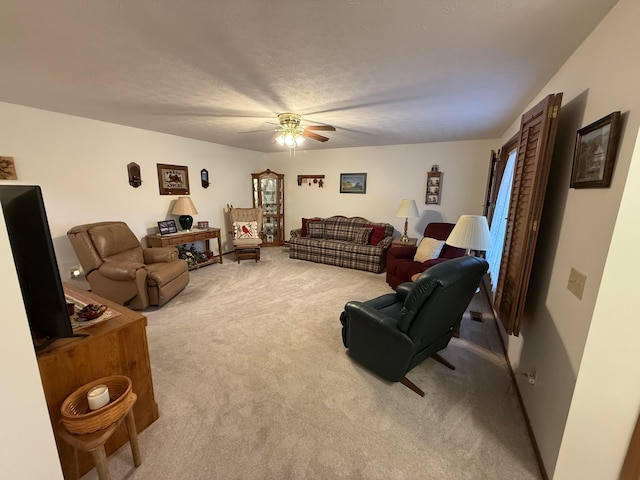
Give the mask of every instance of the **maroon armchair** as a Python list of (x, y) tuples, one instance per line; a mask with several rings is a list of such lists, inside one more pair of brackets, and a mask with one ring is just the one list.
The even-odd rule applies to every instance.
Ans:
[[(423, 272), (432, 266), (450, 259), (463, 256), (466, 253), (464, 249), (455, 247), (445, 244), (440, 253), (438, 258), (428, 260), (424, 262), (418, 262), (413, 260), (417, 250), (417, 246), (405, 246), (393, 247), (388, 250), (387, 257), (387, 265), (386, 282), (395, 290), (402, 283), (411, 281), (411, 277), (416, 274)], [(424, 237), (429, 237), (438, 240), (446, 240), (456, 224), (433, 222), (427, 225), (424, 231)]]

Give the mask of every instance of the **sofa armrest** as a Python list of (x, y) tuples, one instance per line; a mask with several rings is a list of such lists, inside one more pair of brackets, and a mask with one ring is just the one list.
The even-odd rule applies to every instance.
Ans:
[(116, 281), (128, 281), (135, 280), (136, 278), (137, 271), (141, 269), (145, 269), (145, 265), (141, 263), (133, 262), (109, 261), (103, 263), (97, 270), (101, 275), (108, 279)]
[(386, 236), (378, 243), (378, 247), (379, 246), (386, 249), (390, 247), (392, 243), (393, 239), (393, 237), (391, 236)]
[(143, 248), (143, 255), (145, 264), (160, 263), (169, 263), (173, 261), (178, 259), (178, 251), (176, 247), (155, 247), (151, 248)]
[(294, 229), (290, 231), (290, 238), (300, 238), (301, 236), (302, 230), (301, 228), (299, 229)]
[(418, 247), (412, 246), (395, 246), (389, 249), (388, 254), (388, 258), (399, 259), (408, 259), (413, 260)]

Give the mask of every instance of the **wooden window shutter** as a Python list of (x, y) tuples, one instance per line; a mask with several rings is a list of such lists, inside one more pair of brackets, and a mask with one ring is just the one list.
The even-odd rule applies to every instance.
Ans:
[(519, 133), (510, 138), (497, 153), (493, 149), (491, 152), (489, 177), (487, 183), (486, 197), (483, 213), (487, 218), (488, 224), (491, 225), (499, 192), (502, 179), (509, 155), (518, 145)]
[(537, 237), (550, 166), (562, 97), (562, 93), (549, 96), (522, 116), (518, 145), (518, 154), (516, 163), (503, 252), (501, 261), (499, 278), (494, 301), (494, 307), (508, 334), (519, 335), (521, 318), (524, 308)]
[(490, 160), (490, 166), (485, 197), (485, 202), (483, 210), (483, 214), (487, 219), (489, 226), (491, 225), (491, 221), (495, 207), (495, 197), (497, 197), (497, 192), (499, 188), (498, 170), (499, 166), (498, 153), (491, 149)]

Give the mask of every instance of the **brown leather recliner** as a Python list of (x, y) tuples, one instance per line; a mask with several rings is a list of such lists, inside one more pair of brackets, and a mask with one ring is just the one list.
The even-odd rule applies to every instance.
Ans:
[(88, 224), (77, 226), (70, 229), (67, 234), (93, 292), (103, 297), (133, 309), (143, 309), (151, 305), (162, 306), (185, 288), (189, 281), (188, 267), (186, 262), (178, 258), (178, 252), (175, 247), (143, 248), (137, 238), (124, 222), (115, 221)]

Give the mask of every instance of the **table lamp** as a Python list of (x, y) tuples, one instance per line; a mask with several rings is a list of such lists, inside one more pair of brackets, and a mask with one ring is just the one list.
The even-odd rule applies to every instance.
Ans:
[(408, 199), (403, 199), (396, 213), (396, 217), (405, 217), (404, 232), (401, 238), (402, 243), (407, 243), (409, 239), (407, 234), (408, 224), (408, 218), (415, 218), (419, 217), (415, 201)]
[(486, 217), (477, 215), (461, 215), (459, 219), (446, 241), (447, 244), (456, 247), (465, 249), (468, 256), (471, 250), (484, 251), (491, 249), (491, 243), (490, 234)]
[(191, 229), (193, 222), (193, 218), (191, 215), (199, 213), (198, 212), (190, 198), (191, 197), (179, 197), (176, 201), (174, 205), (172, 210), (172, 214), (179, 215), (179, 222), (183, 230), (189, 231)]

